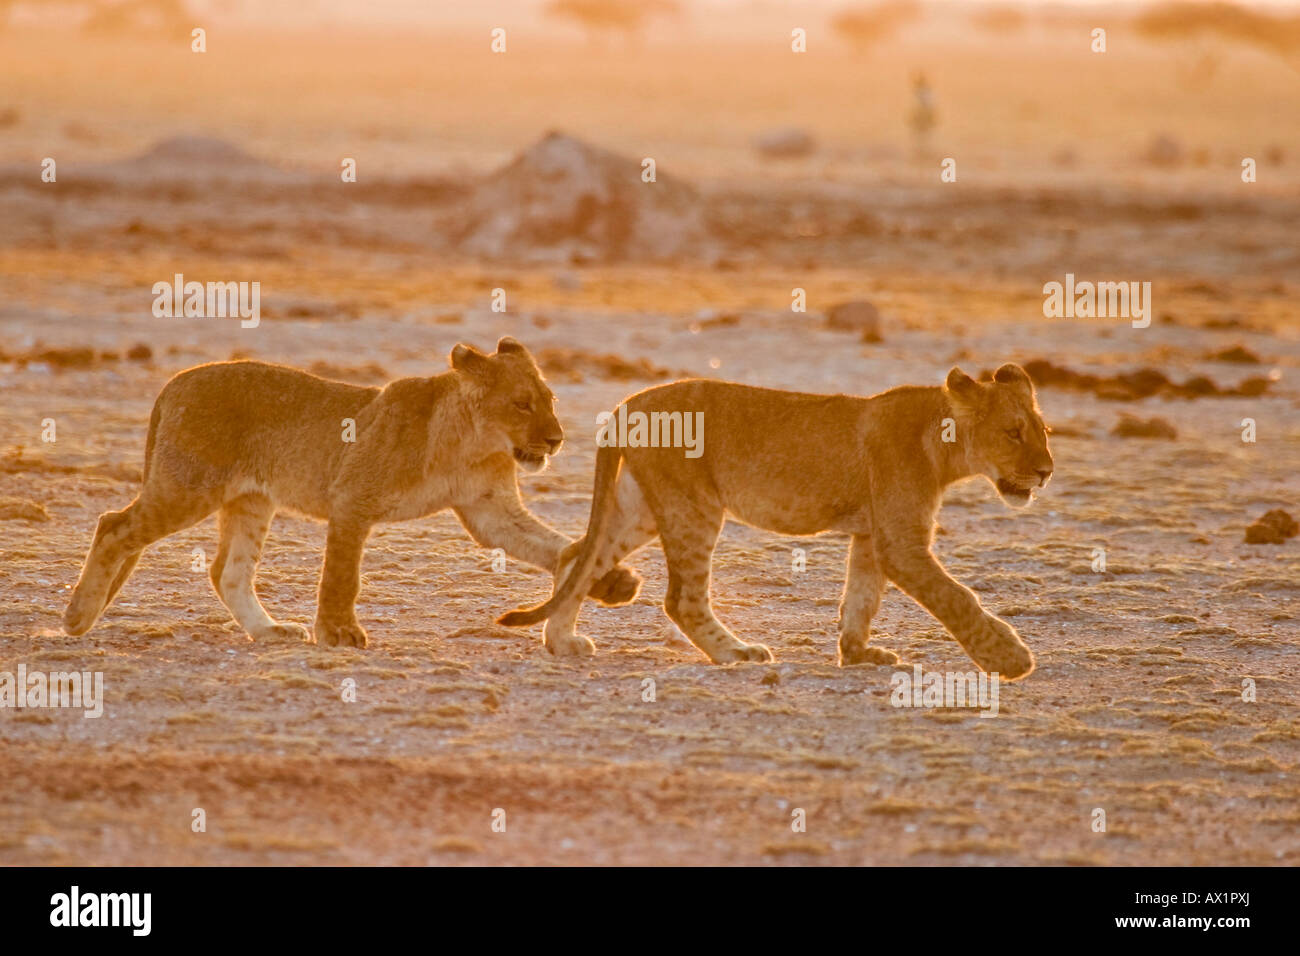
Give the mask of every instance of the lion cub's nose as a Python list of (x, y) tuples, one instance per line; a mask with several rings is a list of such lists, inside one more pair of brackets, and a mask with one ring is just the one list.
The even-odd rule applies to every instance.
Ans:
[(1054, 471), (1050, 468), (1046, 469), (1037, 469), (1037, 473), (1040, 478), (1039, 487), (1043, 487)]
[(546, 441), (552, 455), (559, 449), (563, 441), (563, 437), (557, 438), (547, 438)]

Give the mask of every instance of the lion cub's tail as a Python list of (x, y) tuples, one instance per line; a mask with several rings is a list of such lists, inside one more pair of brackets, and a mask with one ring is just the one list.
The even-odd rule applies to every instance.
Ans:
[(588, 527), (575, 560), (563, 582), (545, 603), (530, 609), (517, 609), (501, 616), (497, 623), (511, 627), (527, 626), (549, 618), (560, 605), (571, 599), (580, 587), (585, 594), (586, 584), (591, 576), (597, 560), (600, 539), (607, 524), (608, 517), (615, 505), (615, 489), (622, 458), (622, 449), (613, 445), (600, 447), (597, 454), (593, 487), (593, 495)]

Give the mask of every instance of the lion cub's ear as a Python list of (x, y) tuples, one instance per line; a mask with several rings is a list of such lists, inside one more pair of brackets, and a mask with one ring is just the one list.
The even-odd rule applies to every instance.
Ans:
[(489, 369), (489, 358), (474, 347), (462, 343), (456, 345), (451, 352), (449, 358), (450, 364), (453, 369), (473, 373), (483, 373)]
[(983, 390), (982, 386), (958, 367), (953, 367), (946, 378), (945, 389), (953, 401), (961, 405), (974, 407), (979, 401)]
[(1016, 385), (1021, 386), (1031, 393), (1033, 392), (1033, 383), (1027, 372), (1020, 366), (1014, 363), (1008, 363), (1001, 366), (994, 374), (994, 380), (999, 383)]
[(496, 351), (499, 353), (520, 353), (525, 355), (529, 354), (526, 348), (520, 343), (512, 337), (507, 336), (502, 338), (498, 341)]

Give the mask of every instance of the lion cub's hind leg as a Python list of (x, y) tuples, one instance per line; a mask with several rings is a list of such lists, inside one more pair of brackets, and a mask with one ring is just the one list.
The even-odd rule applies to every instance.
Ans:
[(721, 508), (711, 514), (677, 499), (671, 510), (659, 515), (659, 530), (669, 572), (669, 582), (665, 605), (667, 615), (715, 664), (742, 661), (772, 661), (770, 649), (760, 644), (746, 644), (735, 637), (712, 613), (709, 591), (712, 554), (723, 523)]
[(277, 622), (268, 615), (256, 595), (253, 584), (265, 539), (274, 511), (274, 504), (264, 495), (248, 494), (227, 502), (219, 513), (220, 540), (217, 556), (210, 568), (210, 577), (219, 597), (236, 620), (251, 638), (261, 640), (285, 639), (309, 641), (312, 633), (303, 625)]
[(862, 664), (889, 665), (899, 663), (898, 655), (883, 648), (869, 646), (871, 621), (878, 611), (886, 584), (885, 576), (877, 561), (871, 536), (854, 535), (850, 546), (846, 584), (840, 611), (839, 664), (843, 666)]
[(138, 504), (138, 500), (119, 512), (105, 512), (98, 520), (92, 543), (64, 614), (64, 628), (69, 635), (76, 636), (84, 633), (90, 629), (122, 586), (138, 560), (139, 552), (125, 552), (122, 546), (130, 531), (132, 520), (130, 512)]
[[(630, 572), (618, 575), (603, 588), (601, 583), (613, 574), (622, 560), (652, 540), (658, 533), (654, 515), (634, 478), (625, 468), (617, 480), (614, 512), (598, 545), (599, 551), (590, 579), (596, 584), (585, 582), (572, 599), (558, 609), (547, 621), (544, 631), (544, 644), (551, 653), (561, 656), (589, 656), (594, 653), (594, 644), (586, 637), (576, 633), (576, 623), (584, 595), (589, 594), (606, 605), (629, 603), (635, 596), (641, 579)], [(555, 588), (560, 587), (583, 544), (581, 539), (567, 547), (561, 554), (555, 578)]]
[(88, 631), (115, 597), (133, 570), (144, 548), (162, 538), (196, 524), (215, 510), (216, 499), (210, 496), (199, 496), (186, 500), (161, 493), (158, 489), (147, 485), (139, 496), (122, 511), (105, 513), (100, 517), (91, 546), (64, 616), (64, 628), (69, 635), (76, 636)]
[(141, 556), (142, 551), (137, 551), (127, 555), (121, 562), (104, 601), (104, 608), (110, 606), (123, 586), (134, 570)]

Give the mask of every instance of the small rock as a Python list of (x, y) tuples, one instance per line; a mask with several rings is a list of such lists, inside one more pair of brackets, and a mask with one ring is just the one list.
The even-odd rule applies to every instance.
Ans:
[(1079, 159), (1079, 155), (1077, 150), (1070, 146), (1063, 146), (1052, 153), (1051, 160), (1055, 166), (1068, 168), (1072, 168), (1078, 165)]
[(1272, 509), (1245, 529), (1245, 542), (1252, 544), (1282, 544), (1285, 540), (1295, 536), (1300, 530), (1300, 524), (1285, 511), (1281, 509)]
[(31, 522), (44, 522), (50, 520), (50, 516), (42, 504), (25, 499), (13, 497), (0, 497), (0, 520), (19, 520)]
[(1211, 361), (1244, 364), (1260, 364), (1261, 360), (1256, 354), (1243, 346), (1238, 345), (1207, 354), (1206, 358)]
[(1112, 430), (1110, 434), (1122, 437), (1167, 439), (1171, 440), (1177, 438), (1177, 432), (1173, 425), (1166, 420), (1157, 416), (1146, 420), (1126, 414), (1122, 414), (1119, 421)]
[(854, 332), (860, 333), (861, 341), (875, 343), (883, 341), (880, 312), (871, 302), (859, 300), (835, 305), (828, 310), (826, 317), (826, 328), (837, 331)]
[(36, 362), (45, 363), (56, 368), (88, 368), (94, 365), (96, 360), (96, 354), (94, 349), (87, 347), (58, 347), (44, 349), (35, 353), (31, 358)]
[(813, 154), (816, 149), (816, 143), (813, 137), (804, 130), (792, 127), (769, 130), (758, 136), (755, 141), (755, 148), (762, 157), (769, 159), (781, 159), (800, 158)]
[(1184, 149), (1178, 141), (1169, 135), (1161, 134), (1153, 139), (1145, 152), (1144, 157), (1149, 164), (1160, 166), (1176, 166), (1184, 160)]
[(1211, 396), (1217, 394), (1219, 390), (1214, 381), (1205, 376), (1194, 376), (1183, 383), (1182, 388), (1186, 394), (1194, 396)]
[(706, 318), (701, 318), (698, 324), (700, 328), (726, 327), (740, 324), (741, 318), (739, 314), (731, 312), (717, 312), (713, 310), (708, 310), (711, 314)]
[(1271, 379), (1260, 376), (1253, 376), (1243, 380), (1236, 388), (1232, 390), (1232, 394), (1243, 397), (1253, 397), (1264, 394), (1268, 390), (1272, 383)]

